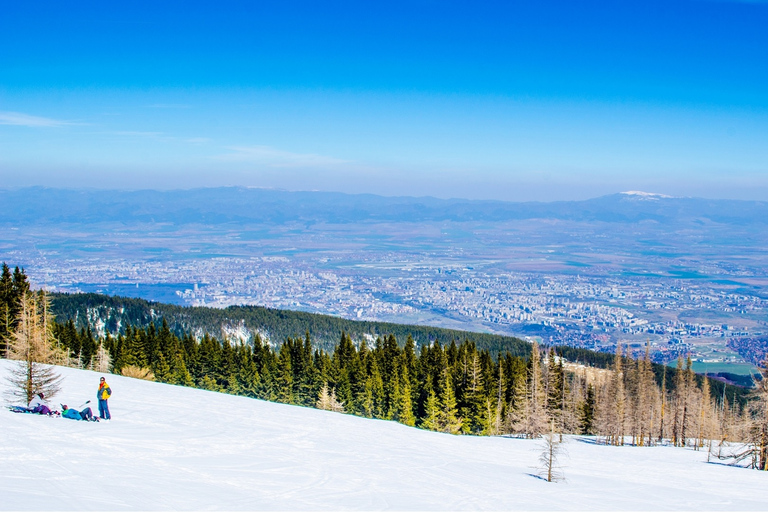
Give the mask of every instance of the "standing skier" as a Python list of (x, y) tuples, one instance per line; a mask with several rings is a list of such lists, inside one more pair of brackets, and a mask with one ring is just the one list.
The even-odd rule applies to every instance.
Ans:
[(106, 381), (104, 377), (100, 377), (100, 383), (99, 388), (97, 392), (98, 403), (99, 409), (99, 416), (103, 419), (110, 420), (111, 416), (109, 410), (107, 401), (111, 395), (111, 390)]

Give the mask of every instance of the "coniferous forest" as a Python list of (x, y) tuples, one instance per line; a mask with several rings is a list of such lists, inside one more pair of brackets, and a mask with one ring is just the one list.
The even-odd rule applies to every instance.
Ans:
[[(526, 352), (483, 349), (472, 339), (417, 343), (412, 336), (381, 335), (369, 343), (364, 339), (355, 341), (344, 332), (330, 350), (316, 346), (309, 332), (270, 344), (257, 335), (252, 343), (234, 343), (225, 338), (173, 332), (165, 318), (145, 326), (125, 325), (121, 331), (98, 338), (89, 326), (78, 328), (72, 318), (53, 325), (58, 363), (284, 403), (333, 410), (366, 417), (391, 420), (419, 428), (456, 434), (507, 435), (534, 438), (548, 432), (596, 435), (605, 444), (646, 446), (664, 442), (709, 451), (712, 456), (721, 456), (724, 444), (734, 441), (747, 443), (745, 451), (728, 456), (751, 460), (752, 466), (766, 470), (768, 455), (768, 378), (757, 383), (757, 389), (751, 392), (694, 374), (690, 360), (679, 359), (675, 369), (652, 364), (648, 356), (630, 359), (620, 345), (610, 364), (603, 368), (572, 362), (587, 359), (582, 352), (562, 347), (540, 347), (534, 342)], [(4, 264), (0, 284), (0, 311), (4, 313), (3, 340), (16, 329), (14, 317), (21, 296), (31, 293), (23, 270), (10, 271)], [(0, 347), (5, 358), (7, 353), (5, 340)]]

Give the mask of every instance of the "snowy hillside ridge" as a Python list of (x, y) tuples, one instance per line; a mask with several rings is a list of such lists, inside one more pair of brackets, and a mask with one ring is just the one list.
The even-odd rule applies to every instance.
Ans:
[[(493, 437), (453, 436), (406, 427), (400, 424), (111, 375), (106, 375), (114, 394), (110, 402), (112, 422), (90, 423), (0, 411), (0, 510), (327, 510), (331, 509), (376, 510), (764, 510), (768, 497), (767, 474), (706, 462), (706, 453), (667, 447), (646, 448), (597, 446), (590, 437), (569, 437), (565, 447), (568, 454), (562, 461), (566, 482), (548, 483), (535, 476), (541, 441)], [(95, 396), (100, 373), (61, 367), (63, 391), (53, 402), (77, 405)], [(5, 392), (10, 361), (0, 359), (0, 394)]]
[(669, 199), (673, 199), (673, 196), (662, 194), (656, 193), (652, 193), (640, 191), (626, 191), (621, 193), (621, 195), (628, 196), (640, 200), (650, 200)]

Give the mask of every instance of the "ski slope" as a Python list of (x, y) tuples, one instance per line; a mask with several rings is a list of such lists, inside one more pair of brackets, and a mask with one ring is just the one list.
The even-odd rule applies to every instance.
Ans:
[[(0, 510), (326, 510), (330, 509), (371, 510), (768, 510), (768, 473), (706, 463), (706, 453), (666, 447), (646, 448), (595, 446), (590, 438), (571, 437), (565, 445), (569, 456), (562, 461), (567, 482), (549, 483), (535, 476), (540, 442), (516, 439), (455, 436), (418, 430), (394, 423), (107, 375), (113, 394), (110, 403), (112, 422), (90, 423), (0, 411)], [(64, 390), (54, 402), (75, 406), (96, 396), (99, 373), (63, 368)], [(0, 391), (6, 391), (9, 361), (0, 360)]]

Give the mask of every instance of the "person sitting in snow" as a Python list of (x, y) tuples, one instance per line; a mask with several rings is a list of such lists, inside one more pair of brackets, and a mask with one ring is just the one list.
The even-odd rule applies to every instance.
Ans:
[(90, 408), (91, 407), (87, 407), (81, 411), (79, 411), (70, 408), (66, 405), (62, 404), (62, 417), (69, 419), (77, 420), (94, 421), (98, 421), (98, 418), (94, 417)]
[(49, 416), (53, 414), (46, 400), (45, 401), (44, 393), (40, 392), (35, 395), (28, 405), (31, 413), (49, 415)]

